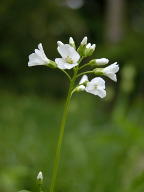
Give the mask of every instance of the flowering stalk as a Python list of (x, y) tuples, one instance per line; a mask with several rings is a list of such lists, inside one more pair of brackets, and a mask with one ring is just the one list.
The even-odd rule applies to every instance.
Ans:
[[(28, 66), (43, 65), (44, 65), (51, 68), (57, 68), (64, 72), (70, 81), (68, 93), (61, 122), (60, 127), (60, 133), (58, 139), (57, 147), (56, 152), (53, 169), (50, 190), (50, 192), (54, 192), (55, 188), (56, 180), (59, 164), (62, 144), (64, 133), (68, 112), (69, 107), (72, 94), (76, 92), (85, 91), (92, 94), (101, 97), (99, 98), (104, 98), (106, 95), (105, 85), (105, 81), (104, 79), (100, 77), (96, 77), (92, 79), (89, 82), (88, 76), (85, 74), (92, 74), (96, 76), (105, 76), (116, 82), (117, 80), (116, 73), (118, 72), (119, 68), (118, 64), (116, 62), (106, 67), (102, 68), (100, 67), (107, 65), (109, 62), (109, 60), (105, 58), (98, 59), (94, 59), (85, 64), (81, 65), (80, 64), (83, 59), (89, 56), (91, 56), (94, 51), (96, 47), (96, 45), (95, 44), (91, 45), (91, 43), (87, 43), (87, 37), (84, 37), (80, 44), (80, 45), (76, 50), (76, 46), (74, 40), (70, 36), (69, 43), (70, 44), (64, 44), (60, 41), (57, 42), (58, 46), (57, 50), (61, 56), (61, 58), (57, 58), (53, 61), (47, 58), (43, 49), (42, 44), (38, 44), (38, 49), (35, 49), (35, 52), (30, 55), (29, 58)], [(89, 66), (94, 69), (84, 71), (79, 71), (82, 69)], [(71, 76), (66, 70), (71, 70), (72, 68), (74, 73), (72, 77)], [(81, 77), (82, 75), (82, 77), (79, 83), (75, 86), (77, 78)], [(42, 179), (42, 176), (41, 171), (38, 178)], [(40, 188), (40, 192), (42, 192), (41, 190)]]
[(63, 114), (61, 123), (60, 128), (60, 132), (58, 140), (57, 148), (55, 158), (53, 171), (52, 175), (52, 179), (50, 188), (50, 192), (53, 192), (55, 187), (56, 180), (58, 169), (60, 157), (61, 152), (61, 148), (64, 134), (65, 126), (68, 113), (68, 111), (73, 90), (76, 78), (77, 72), (77, 68), (74, 73), (74, 75), (72, 79), (71, 78), (70, 83), (68, 93), (66, 100), (66, 101)]
[(37, 176), (37, 182), (39, 186), (39, 192), (43, 192), (42, 186), (43, 184), (43, 175), (41, 171), (40, 171)]

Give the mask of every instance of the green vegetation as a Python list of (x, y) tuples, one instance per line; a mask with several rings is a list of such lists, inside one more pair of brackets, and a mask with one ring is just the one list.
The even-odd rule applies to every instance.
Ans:
[[(131, 110), (127, 111), (127, 107), (124, 100), (117, 104), (112, 113), (103, 113), (111, 104), (104, 101), (98, 103), (95, 97), (84, 94), (74, 96), (71, 106), (69, 118), (66, 129), (63, 147), (63, 151), (59, 173), (57, 191), (73, 191), (77, 190), (78, 192), (85, 191), (116, 191), (125, 192), (133, 191), (140, 192), (144, 190), (144, 174), (143, 169), (144, 165), (143, 160), (144, 140), (143, 142), (144, 132), (142, 126), (144, 122), (142, 115), (143, 106), (140, 99), (132, 103)], [(1, 148), (0, 155), (1, 156), (0, 163), (0, 191), (5, 192), (12, 192), (17, 191), (23, 188), (28, 189), (33, 191), (37, 191), (36, 184), (36, 176), (39, 170), (44, 171), (44, 182), (47, 187), (50, 182), (51, 171), (58, 133), (58, 127), (63, 105), (63, 101), (58, 101), (48, 98), (42, 98), (32, 95), (22, 96), (14, 94), (5, 93), (1, 93), (0, 106), (0, 117), (1, 127), (0, 144)]]
[[(64, 3), (71, 0), (23, 0), (2, 0), (0, 4), (0, 86), (0, 192), (16, 192), (23, 189), (31, 190), (33, 192), (38, 192), (36, 181), (36, 177), (39, 171), (43, 171), (44, 175), (44, 184), (45, 192), (48, 192), (48, 188), (50, 183), (52, 168), (59, 130), (59, 124), (63, 108), (65, 94), (68, 87), (64, 75), (60, 72), (43, 67), (27, 68), (28, 56), (36, 48), (38, 43), (43, 43), (46, 54), (51, 60), (58, 56), (56, 52), (56, 43), (59, 39), (65, 43), (71, 35), (78, 44), (86, 34), (90, 42), (98, 44), (97, 45), (95, 58), (107, 57), (112, 61), (117, 61), (120, 65), (117, 84), (111, 82), (107, 79), (107, 86), (108, 94), (106, 99), (102, 100), (94, 96), (83, 93), (76, 95), (72, 98), (68, 122), (67, 122), (60, 165), (56, 192), (144, 192), (144, 116), (144, 64), (143, 60), (144, 40), (144, 0), (113, 0), (109, 1), (95, 0), (84, 0), (83, 6), (78, 9), (72, 9)], [(122, 2), (122, 6), (117, 5)], [(116, 3), (112, 7), (111, 3)]]

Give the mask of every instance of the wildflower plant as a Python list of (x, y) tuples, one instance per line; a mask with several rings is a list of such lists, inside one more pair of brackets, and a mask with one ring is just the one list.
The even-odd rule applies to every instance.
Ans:
[[(65, 44), (60, 41), (57, 42), (58, 46), (57, 49), (61, 57), (55, 59), (54, 61), (48, 58), (45, 53), (43, 47), (41, 43), (38, 45), (38, 49), (35, 49), (34, 53), (32, 53), (29, 57), (28, 67), (39, 65), (44, 65), (50, 68), (56, 68), (62, 71), (67, 77), (69, 81), (69, 87), (65, 105), (63, 114), (60, 126), (60, 132), (56, 152), (53, 169), (52, 177), (51, 181), (50, 192), (54, 192), (55, 188), (57, 174), (58, 170), (62, 144), (64, 133), (67, 116), (71, 98), (73, 94), (84, 91), (92, 94), (101, 98), (106, 97), (105, 80), (101, 76), (107, 77), (116, 82), (117, 80), (116, 74), (119, 69), (117, 62), (113, 63), (114, 64), (109, 65), (109, 61), (107, 58), (93, 59), (86, 63), (85, 64), (84, 59), (90, 56), (94, 53), (96, 46), (95, 44), (88, 43), (87, 37), (84, 37), (80, 44), (78, 48), (77, 48), (75, 43), (72, 37), (69, 38), (69, 43)], [(40, 185), (40, 191), (42, 191), (41, 187), (43, 180), (43, 176), (41, 172), (38, 173), (37, 179)], [(95, 77), (90, 80), (87, 75), (92, 73)], [(73, 71), (72, 76), (69, 72), (70, 70)], [(88, 66), (91, 70), (86, 70)]]

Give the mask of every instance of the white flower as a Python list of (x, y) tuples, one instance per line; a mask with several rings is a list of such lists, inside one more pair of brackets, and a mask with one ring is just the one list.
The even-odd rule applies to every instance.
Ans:
[(88, 78), (88, 76), (87, 75), (83, 75), (79, 83), (80, 84), (82, 84), (88, 81), (89, 81)]
[(29, 67), (39, 65), (46, 65), (50, 63), (50, 61), (46, 56), (43, 49), (41, 42), (38, 46), (38, 49), (35, 49), (35, 53), (30, 54), (29, 56), (29, 60), (28, 65)]
[(40, 171), (37, 176), (37, 180), (41, 180), (42, 182), (43, 178), (43, 175), (41, 171)]
[(83, 46), (87, 44), (88, 37), (87, 39), (86, 35), (81, 42), (81, 46), (82, 44)]
[(105, 86), (105, 82), (101, 77), (97, 77), (91, 80), (91, 81), (87, 83), (86, 88), (85, 87), (86, 92), (88, 92), (92, 94), (96, 95), (102, 98), (104, 98), (106, 95)]
[(103, 69), (102, 70), (103, 74), (105, 75), (111, 79), (116, 82), (117, 80), (116, 74), (119, 70), (119, 67), (116, 61), (115, 63), (114, 63)]
[(99, 65), (105, 65), (109, 63), (109, 60), (106, 58), (99, 58), (101, 59), (96, 59), (96, 64)]
[(78, 62), (80, 58), (80, 56), (76, 50), (71, 46), (68, 44), (65, 44), (58, 46), (58, 51), (62, 57), (63, 58), (56, 58), (55, 61), (58, 67), (58, 68), (63, 69), (70, 69), (78, 65)]

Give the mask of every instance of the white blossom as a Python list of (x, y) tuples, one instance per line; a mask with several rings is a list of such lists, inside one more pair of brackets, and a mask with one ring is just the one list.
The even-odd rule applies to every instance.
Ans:
[(76, 50), (71, 46), (68, 44), (64, 44), (59, 46), (58, 45), (58, 50), (59, 54), (63, 57), (61, 58), (56, 58), (55, 61), (57, 65), (58, 68), (63, 69), (70, 69), (78, 65), (78, 62), (80, 58), (80, 56)]
[(105, 65), (109, 63), (109, 60), (106, 58), (99, 58), (101, 59), (97, 59), (95, 60), (97, 65)]
[(103, 74), (111, 79), (116, 82), (117, 80), (116, 74), (119, 70), (119, 67), (116, 61), (115, 63), (114, 63), (103, 69), (102, 70)]
[(42, 182), (43, 178), (43, 175), (41, 171), (40, 171), (37, 176), (37, 180), (41, 180)]
[(81, 42), (81, 46), (82, 44), (83, 46), (87, 44), (88, 37), (87, 39), (86, 35)]
[(38, 45), (38, 49), (35, 49), (35, 52), (29, 55), (29, 60), (28, 65), (29, 67), (39, 65), (47, 65), (51, 62), (50, 61), (45, 54), (43, 48), (42, 44), (41, 43)]
[(86, 92), (88, 92), (92, 94), (96, 95), (102, 98), (104, 98), (106, 95), (105, 86), (105, 82), (101, 77), (97, 77), (91, 80), (91, 81), (86, 84), (86, 89), (85, 87)]

